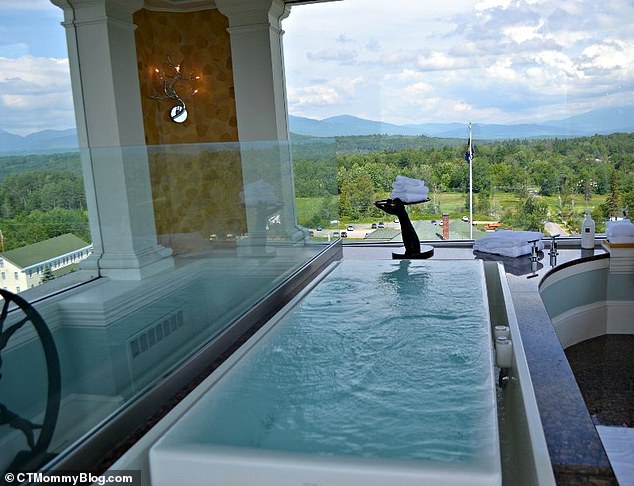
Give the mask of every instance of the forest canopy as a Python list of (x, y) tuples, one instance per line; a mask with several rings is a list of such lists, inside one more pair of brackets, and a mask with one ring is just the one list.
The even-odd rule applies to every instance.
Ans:
[[(516, 228), (533, 228), (548, 217), (571, 222), (583, 213), (583, 201), (606, 200), (592, 213), (596, 219), (603, 220), (625, 208), (634, 208), (634, 134), (615, 134), (565, 139), (486, 141), (475, 145), (475, 158), (473, 164), (473, 183), (475, 211), (483, 218), (496, 218)], [(393, 149), (385, 148), (392, 137), (376, 136), (372, 137), (344, 137), (335, 139), (330, 155), (321, 159), (309, 150), (295, 150), (294, 155), (296, 197), (339, 197), (340, 219), (351, 220), (376, 216), (376, 211), (370, 202), (388, 195), (397, 174), (424, 180), (434, 194), (453, 193), (468, 194), (469, 168), (464, 157), (466, 141), (446, 140), (440, 146), (425, 137), (412, 137), (408, 148)], [(419, 210), (415, 217), (430, 218), (439, 216), (442, 208), (434, 207), (433, 199), (431, 204)], [(495, 194), (513, 195), (513, 207), (495, 207)], [(407, 137), (396, 137), (402, 148)], [(469, 206), (465, 199), (462, 210)], [(301, 147), (310, 146), (304, 140)]]
[[(560, 222), (573, 231), (578, 227), (585, 206), (592, 207), (598, 230), (602, 230), (602, 222), (624, 210), (634, 209), (634, 133), (560, 139), (485, 141), (476, 144), (473, 166), (474, 218), (499, 220), (509, 227), (520, 229), (539, 229), (547, 219)], [(464, 156), (466, 145), (465, 140), (376, 135), (327, 139), (294, 138), (291, 145), (294, 168), (295, 193), (298, 200), (300, 224), (310, 227), (327, 224), (330, 220), (361, 221), (381, 216), (372, 203), (389, 195), (392, 183), (398, 174), (425, 180), (433, 199), (429, 203), (412, 207), (412, 219), (433, 219), (448, 211), (455, 217), (468, 209), (469, 168)], [(78, 153), (0, 157), (0, 233), (4, 251), (71, 232), (86, 241), (91, 241), (83, 182)], [(301, 208), (309, 204), (312, 209), (302, 216)]]

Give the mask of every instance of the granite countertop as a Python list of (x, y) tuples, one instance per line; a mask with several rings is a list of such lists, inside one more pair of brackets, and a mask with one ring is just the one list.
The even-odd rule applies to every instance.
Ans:
[[(434, 259), (479, 259), (503, 261), (522, 338), (552, 465), (558, 485), (599, 485), (603, 486), (618, 485), (598, 434), (586, 406), (576, 381), (540, 296), (538, 286), (543, 277), (552, 270), (547, 250), (540, 254), (537, 268), (532, 267), (529, 256), (514, 258), (499, 258), (493, 255), (474, 253), (470, 247), (435, 247)], [(344, 249), (344, 259), (390, 259), (392, 251), (400, 251), (392, 245), (360, 246), (345, 244)], [(594, 250), (560, 249), (555, 269), (583, 261), (608, 257), (607, 252), (598, 248)]]

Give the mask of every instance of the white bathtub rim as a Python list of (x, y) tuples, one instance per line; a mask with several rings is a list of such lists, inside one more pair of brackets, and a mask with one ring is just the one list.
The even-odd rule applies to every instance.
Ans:
[(537, 402), (518, 323), (514, 308), (510, 289), (506, 276), (503, 265), (498, 263), (498, 269), (507, 316), (513, 344), (513, 368), (517, 376), (524, 405), (531, 445), (531, 449), (534, 455), (535, 467), (538, 486), (556, 486), (555, 479), (541, 419), (537, 405)]
[[(151, 449), (152, 463), (159, 465), (152, 470), (159, 484), (200, 484), (200, 480), (209, 479), (203, 474), (211, 468), (221, 476), (225, 466), (229, 472), (239, 470), (240, 477), (258, 477), (258, 485), (267, 486), (271, 483), (258, 474), (270, 470), (272, 465), (276, 468), (276, 472), (300, 474), (304, 477), (299, 482), (296, 476), (289, 482), (285, 474), (275, 477), (275, 485), (298, 484), (323, 484), (368, 485), (396, 484), (403, 486), (426, 484), (457, 486), (468, 484), (475, 486), (492, 486), (501, 484), (501, 471), (492, 471), (486, 468), (463, 463), (458, 470), (455, 463), (440, 465), (436, 462), (413, 461), (334, 456), (318, 456), (310, 454), (299, 454), (277, 451), (218, 446), (207, 444), (188, 444), (179, 447), (180, 458), (175, 461), (186, 474), (188, 480), (183, 483), (183, 475), (174, 469), (174, 451), (157, 445)], [(172, 467), (165, 466), (164, 457), (169, 456)], [(201, 470), (197, 471), (199, 465)]]

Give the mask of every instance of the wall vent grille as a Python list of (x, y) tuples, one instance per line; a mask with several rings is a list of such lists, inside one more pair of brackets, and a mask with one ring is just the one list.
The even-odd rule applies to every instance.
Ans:
[(183, 327), (184, 322), (182, 309), (175, 313), (166, 317), (159, 322), (145, 329), (142, 333), (138, 335), (129, 342), (129, 347), (132, 359), (136, 359), (151, 348), (165, 339), (179, 329)]

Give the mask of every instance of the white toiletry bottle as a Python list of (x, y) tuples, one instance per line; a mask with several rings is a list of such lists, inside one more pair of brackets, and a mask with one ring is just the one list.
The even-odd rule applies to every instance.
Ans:
[(590, 249), (594, 248), (595, 228), (595, 222), (591, 217), (590, 210), (586, 208), (585, 213), (585, 218), (582, 224), (581, 233), (581, 248), (586, 249)]

